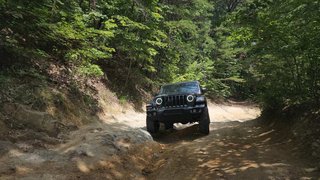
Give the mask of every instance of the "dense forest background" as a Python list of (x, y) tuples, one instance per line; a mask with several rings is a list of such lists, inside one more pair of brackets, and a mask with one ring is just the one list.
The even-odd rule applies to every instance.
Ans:
[[(166, 0), (71, 0), (67, 1), (57, 0), (0, 0), (0, 72), (1, 102), (23, 99), (26, 104), (35, 103), (28, 95), (28, 90), (37, 92), (44, 87), (46, 83), (65, 80), (71, 89), (80, 86), (79, 79), (102, 78), (106, 80), (107, 84), (118, 93), (120, 97), (131, 99), (142, 90), (153, 92), (163, 83), (190, 80), (199, 80), (209, 90), (209, 94), (214, 97), (230, 97), (244, 99), (250, 98), (260, 103), (267, 109), (279, 109), (289, 106), (307, 104), (311, 105), (319, 104), (320, 96), (320, 15), (320, 2), (311, 0), (179, 0), (172, 1)], [(52, 64), (65, 74), (54, 80)], [(43, 99), (35, 102), (40, 106), (47, 101)], [(31, 77), (33, 82), (29, 80), (25, 77)], [(15, 88), (8, 88), (16, 84)]]

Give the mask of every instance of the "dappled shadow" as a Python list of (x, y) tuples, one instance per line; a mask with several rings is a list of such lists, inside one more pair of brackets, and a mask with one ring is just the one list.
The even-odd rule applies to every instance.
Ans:
[[(155, 141), (166, 144), (172, 144), (183, 141), (190, 141), (190, 142), (200, 138), (204, 138), (208, 136), (203, 134), (199, 132), (199, 125), (198, 123), (194, 123), (192, 124), (188, 124), (184, 125), (180, 124), (176, 124), (174, 129), (168, 130), (161, 130), (157, 133), (152, 135)], [(241, 122), (237, 121), (231, 121), (227, 122), (211, 122), (210, 124), (210, 128), (212, 134), (215, 130), (227, 127), (229, 127), (241, 124)]]
[[(177, 142), (174, 137), (171, 137), (172, 140), (169, 145), (172, 149), (168, 151), (164, 158), (167, 158), (169, 163), (163, 166), (156, 172), (150, 176), (150, 179), (156, 178), (161, 179), (166, 179), (172, 177), (176, 179), (292, 179), (320, 177), (320, 171), (309, 169), (315, 165), (297, 158), (295, 154), (291, 154), (292, 139), (288, 138), (279, 138), (280, 134), (271, 128), (267, 128), (261, 127), (257, 121), (243, 123), (236, 122), (226, 123), (212, 123), (210, 135), (203, 137), (198, 137), (191, 133), (187, 139), (189, 141), (173, 145)], [(162, 136), (159, 141), (168, 142), (168, 136), (176, 136), (173, 133), (166, 136)], [(189, 128), (194, 129), (194, 127)]]
[(188, 126), (182, 129), (164, 130), (160, 131), (159, 133), (155, 134), (152, 135), (155, 141), (166, 144), (179, 142), (180, 141), (192, 141), (199, 138), (204, 137), (205, 135), (200, 133), (198, 129), (199, 129), (199, 125), (198, 124), (194, 124), (190, 126)]
[[(133, 128), (120, 123), (108, 123), (92, 124), (72, 133), (69, 140), (59, 147), (38, 149), (15, 145), (4, 150), (0, 158), (0, 179), (8, 177), (43, 179), (160, 179), (279, 179), (320, 178), (320, 170), (314, 169), (314, 165), (300, 158), (292, 151), (295, 144), (290, 137), (278, 131), (272, 126), (267, 127), (260, 124), (259, 120), (244, 122), (235, 121), (227, 122), (214, 122), (210, 124), (211, 131), (209, 135), (205, 136), (199, 133), (197, 124), (175, 127), (179, 130), (167, 131), (161, 131), (152, 137), (160, 144), (149, 142), (145, 144), (142, 135), (150, 136), (143, 130), (143, 134), (135, 133), (145, 128)], [(133, 141), (130, 137), (135, 137), (138, 141)], [(129, 135), (121, 137), (121, 133)]]

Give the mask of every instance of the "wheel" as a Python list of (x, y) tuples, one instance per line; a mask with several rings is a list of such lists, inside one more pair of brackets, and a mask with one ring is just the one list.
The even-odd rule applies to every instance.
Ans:
[(166, 130), (171, 129), (173, 129), (173, 123), (165, 123), (165, 128)]
[(151, 133), (157, 133), (159, 130), (160, 126), (159, 122), (153, 120), (147, 117), (146, 123), (147, 129), (148, 132)]
[(209, 131), (210, 119), (207, 107), (204, 110), (204, 111), (201, 116), (199, 123), (199, 131), (202, 133), (207, 135), (208, 133), (209, 135)]

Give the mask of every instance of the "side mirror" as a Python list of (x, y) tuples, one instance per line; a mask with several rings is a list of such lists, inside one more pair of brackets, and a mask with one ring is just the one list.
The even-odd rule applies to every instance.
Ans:
[(207, 89), (205, 88), (201, 88), (202, 92), (202, 93), (206, 93), (207, 91)]

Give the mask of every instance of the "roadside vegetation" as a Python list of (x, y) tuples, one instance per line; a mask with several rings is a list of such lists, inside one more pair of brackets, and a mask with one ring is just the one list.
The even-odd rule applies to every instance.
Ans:
[[(258, 0), (194, 0), (190, 1), (140, 0), (73, 0), (69, 1), (51, 0), (28, 1), (22, 0), (0, 0), (0, 69), (1, 103), (8, 101), (19, 101), (24, 104), (43, 107), (50, 95), (44, 95), (47, 99), (39, 98), (38, 93), (47, 86), (67, 88), (69, 92), (77, 91), (84, 97), (83, 101), (96, 108), (96, 101), (88, 83), (88, 79), (100, 79), (124, 101), (141, 102), (141, 96), (156, 90), (162, 83), (189, 80), (199, 80), (208, 90), (212, 97), (251, 99), (261, 104), (264, 109), (281, 110), (286, 107), (305, 105), (315, 107), (319, 104), (320, 94), (319, 30), (320, 26), (318, 13), (320, 6), (318, 1), (302, 0), (304, 1), (292, 0), (287, 1), (273, 0), (266, 1)], [(27, 94), (19, 93), (19, 88), (25, 90)], [(30, 88), (29, 82), (35, 84)], [(22, 85), (17, 88), (15, 84)], [(37, 98), (31, 97), (33, 93)], [(28, 92), (33, 92), (29, 97)]]

